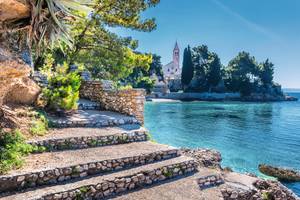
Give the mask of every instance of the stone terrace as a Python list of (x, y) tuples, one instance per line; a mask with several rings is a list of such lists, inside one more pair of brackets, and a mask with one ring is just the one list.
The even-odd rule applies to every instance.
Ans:
[(84, 105), (78, 106), (82, 109), (72, 115), (65, 117), (49, 117), (50, 122), (55, 128), (50, 130), (47, 135), (33, 138), (28, 141), (28, 143), (46, 148), (46, 152), (32, 154), (25, 158), (26, 164), (20, 169), (11, 171), (4, 175), (0, 176), (0, 199), (7, 200), (12, 199), (17, 200), (21, 200), (45, 199), (49, 200), (56, 199), (99, 199), (111, 197), (117, 194), (147, 186), (167, 180), (196, 172), (197, 168), (197, 164), (193, 158), (188, 157), (181, 155), (180, 150), (168, 146), (150, 142), (147, 131), (143, 128), (135, 117), (108, 111), (95, 110), (97, 103), (84, 100)]
[[(51, 200), (106, 199), (131, 200), (136, 199), (151, 200), (155, 199), (168, 200), (184, 200), (188, 199), (203, 200), (217, 200), (221, 199), (230, 200), (249, 200), (248, 196), (255, 193), (253, 200), (262, 200), (261, 195), (252, 185), (259, 179), (231, 172), (225, 172), (220, 169), (221, 156), (218, 152), (206, 150), (181, 150), (167, 146), (150, 142), (147, 131), (140, 126), (143, 122), (142, 110), (144, 97), (139, 95), (143, 93), (138, 90), (133, 91), (133, 99), (126, 91), (118, 92), (113, 92), (102, 90), (94, 95), (93, 91), (98, 89), (102, 85), (96, 82), (91, 82), (92, 88), (87, 88), (88, 84), (83, 85), (87, 92), (83, 94), (96, 102), (85, 100), (79, 102), (79, 111), (68, 117), (50, 117), (50, 123), (57, 128), (51, 129), (47, 135), (30, 139), (27, 143), (46, 148), (45, 152), (32, 154), (25, 158), (26, 164), (20, 169), (11, 171), (4, 175), (0, 176), (0, 200)], [(281, 189), (277, 199), (298, 200), (287, 191)], [(110, 111), (101, 111), (102, 107)]]

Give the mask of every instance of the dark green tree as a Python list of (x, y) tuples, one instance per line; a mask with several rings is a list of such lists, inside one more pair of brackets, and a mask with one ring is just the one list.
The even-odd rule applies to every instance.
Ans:
[(206, 45), (202, 45), (200, 46), (194, 47), (192, 50), (192, 56), (194, 67), (194, 71), (193, 84), (191, 89), (194, 91), (199, 92), (203, 92), (207, 90), (206, 70), (206, 65), (209, 54), (208, 48)]
[(149, 94), (154, 87), (155, 81), (151, 79), (151, 75), (156, 75), (161, 82), (163, 79), (163, 74), (162, 70), (161, 57), (153, 53), (152, 58), (152, 63), (150, 64), (150, 68), (147, 69), (143, 67), (136, 67), (134, 68), (132, 73), (126, 78), (120, 81), (124, 85), (130, 85), (135, 88), (142, 88), (146, 89)]
[(194, 72), (194, 66), (193, 64), (191, 50), (189, 45), (184, 51), (183, 61), (182, 72), (182, 76), (181, 78), (182, 84), (184, 87), (184, 89), (186, 89), (190, 83), (193, 78)]
[(230, 61), (227, 68), (226, 69), (226, 76), (225, 80), (226, 86), (229, 91), (237, 92), (241, 92), (243, 95), (247, 95), (253, 91), (246, 91), (251, 89), (250, 84), (251, 86), (251, 82), (253, 82), (258, 78), (259, 70), (259, 66), (256, 61), (255, 58), (248, 53), (246, 52), (240, 52), (235, 58)]
[(152, 64), (151, 62), (149, 71), (148, 76), (155, 75), (157, 76), (160, 81), (162, 81), (164, 78), (162, 69), (161, 56), (160, 56), (156, 54), (152, 54)]
[(270, 85), (273, 84), (274, 67), (274, 64), (267, 59), (266, 61), (260, 64), (260, 71), (259, 76), (261, 81), (264, 86)]
[(206, 45), (202, 45), (200, 46), (194, 47), (192, 52), (195, 71), (194, 76), (194, 81), (192, 82), (196, 83), (196, 88), (193, 84), (193, 90), (198, 91), (209, 91), (219, 83), (222, 78), (222, 73), (221, 71), (222, 65), (219, 58), (217, 54), (209, 51), (207, 46)]
[(211, 88), (217, 86), (220, 81), (222, 78), (221, 70), (222, 66), (220, 59), (216, 53), (210, 53), (207, 64), (206, 63), (207, 67), (206, 72), (207, 83), (209, 87), (209, 92), (211, 92)]

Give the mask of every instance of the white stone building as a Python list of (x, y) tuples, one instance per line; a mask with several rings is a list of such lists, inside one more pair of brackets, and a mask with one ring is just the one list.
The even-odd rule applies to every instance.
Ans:
[(163, 70), (164, 78), (167, 82), (171, 80), (177, 79), (181, 79), (181, 75), (180, 58), (180, 50), (177, 42), (176, 41), (175, 47), (173, 51), (173, 61), (164, 66), (163, 65)]

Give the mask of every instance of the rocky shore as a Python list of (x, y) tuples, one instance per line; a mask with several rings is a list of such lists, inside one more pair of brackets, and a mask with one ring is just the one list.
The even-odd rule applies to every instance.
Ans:
[(255, 176), (256, 175), (241, 174), (230, 171), (231, 170), (222, 169), (221, 164), (222, 159), (221, 155), (218, 151), (206, 149), (187, 149), (185, 148), (181, 150), (184, 155), (189, 156), (195, 159), (199, 166), (208, 168), (212, 168), (216, 170), (217, 175), (212, 175), (205, 177), (200, 178), (198, 181), (199, 187), (203, 190), (206, 188), (216, 187), (216, 190), (223, 194), (221, 199), (228, 200), (274, 200), (299, 200), (300, 198), (296, 196), (293, 192), (280, 183), (279, 181), (265, 180)]

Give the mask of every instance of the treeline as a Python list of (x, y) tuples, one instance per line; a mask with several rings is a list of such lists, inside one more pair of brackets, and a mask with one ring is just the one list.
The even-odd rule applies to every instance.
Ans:
[(207, 45), (203, 45), (192, 48), (188, 47), (184, 51), (182, 71), (182, 85), (184, 92), (239, 92), (245, 96), (249, 95), (252, 93), (273, 93), (279, 86), (274, 84), (273, 80), (274, 68), (274, 64), (268, 60), (268, 59), (262, 62), (257, 62), (255, 58), (246, 52), (241, 52), (229, 62), (228, 66), (222, 65), (219, 57), (216, 53), (209, 51)]

